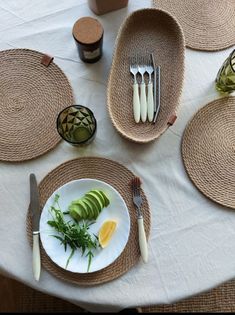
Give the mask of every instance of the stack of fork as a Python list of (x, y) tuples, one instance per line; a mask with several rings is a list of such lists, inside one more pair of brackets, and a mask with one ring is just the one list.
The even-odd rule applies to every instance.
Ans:
[[(148, 118), (148, 122), (156, 122), (157, 111), (156, 106), (156, 100), (154, 86), (156, 90), (156, 84), (153, 85), (152, 75), (155, 71), (155, 67), (154, 63), (153, 56), (146, 58), (140, 56), (136, 56), (131, 58), (130, 63), (130, 73), (134, 76), (133, 91), (133, 109), (134, 119), (137, 124), (141, 121), (146, 122)], [(146, 72), (148, 74), (147, 83), (147, 87), (146, 89), (145, 76)], [(139, 85), (137, 78), (138, 74), (142, 77)], [(154, 77), (155, 80), (155, 74)]]

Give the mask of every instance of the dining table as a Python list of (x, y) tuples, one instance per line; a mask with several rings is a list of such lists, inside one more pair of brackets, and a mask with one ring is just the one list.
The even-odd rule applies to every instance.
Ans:
[[(151, 0), (130, 0), (127, 7), (103, 15), (97, 16), (90, 10), (86, 0), (68, 0), (64, 1), (50, 0), (0, 0), (0, 50), (19, 48), (27, 48), (45, 53), (54, 57), (54, 61), (63, 71), (71, 83), (76, 104), (87, 106), (93, 111), (97, 121), (97, 134), (95, 140), (87, 146), (75, 147), (62, 141), (51, 151), (35, 159), (23, 162), (0, 162), (0, 273), (44, 293), (64, 299), (89, 311), (116, 312), (129, 308), (160, 304), (169, 304), (212, 289), (235, 276), (235, 212), (208, 199), (193, 185), (185, 170), (181, 154), (181, 142), (185, 127), (196, 112), (210, 101), (223, 97), (215, 90), (215, 80), (218, 70), (233, 48), (228, 48), (221, 51), (213, 52), (198, 51), (186, 48), (185, 55), (184, 84), (176, 122), (163, 133), (158, 139), (146, 144), (134, 143), (122, 137), (113, 126), (107, 110), (107, 87), (115, 43), (119, 28), (127, 16), (136, 10), (153, 6)], [(81, 286), (60, 280), (42, 268), (40, 281), (35, 281), (32, 272), (32, 251), (26, 234), (26, 218), (30, 199), (29, 174), (34, 172), (39, 182), (53, 169), (62, 163), (75, 158), (88, 156), (109, 158), (124, 165), (140, 178), (151, 209), (151, 230), (148, 242), (149, 258), (147, 264), (141, 260), (119, 278), (103, 284), (91, 286)], [(93, 64), (87, 64), (80, 60), (75, 42), (72, 36), (72, 27), (77, 20), (85, 15), (97, 18), (104, 28), (103, 55), (99, 61)], [(172, 72), (177, 61), (172, 59)]]

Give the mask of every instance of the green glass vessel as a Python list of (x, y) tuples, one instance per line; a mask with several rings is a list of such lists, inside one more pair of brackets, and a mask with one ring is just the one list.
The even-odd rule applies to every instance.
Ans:
[(234, 91), (235, 91), (235, 50), (233, 50), (229, 57), (225, 60), (217, 75), (216, 80), (216, 88), (219, 92), (226, 93), (230, 93)]
[(71, 144), (75, 146), (79, 146), (89, 144), (95, 137), (97, 126), (96, 120), (92, 111), (88, 108), (84, 106), (80, 105), (73, 105), (66, 108), (60, 112), (57, 118), (57, 130), (60, 136), (66, 141)]

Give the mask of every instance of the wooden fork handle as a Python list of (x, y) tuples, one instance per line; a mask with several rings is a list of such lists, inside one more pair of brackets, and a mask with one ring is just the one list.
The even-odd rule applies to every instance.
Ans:
[(146, 263), (148, 262), (148, 252), (147, 241), (145, 231), (143, 217), (141, 216), (139, 217), (138, 218), (138, 224), (139, 242), (140, 250), (142, 258), (145, 264)]

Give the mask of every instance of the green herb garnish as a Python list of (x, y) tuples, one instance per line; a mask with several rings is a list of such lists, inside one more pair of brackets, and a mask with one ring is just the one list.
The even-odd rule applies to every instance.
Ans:
[(70, 261), (73, 256), (76, 249), (81, 249), (83, 257), (84, 253), (88, 259), (88, 265), (87, 272), (89, 271), (92, 260), (94, 256), (92, 250), (96, 249), (99, 245), (98, 239), (96, 235), (91, 236), (88, 231), (90, 226), (93, 222), (88, 223), (84, 221), (80, 224), (74, 220), (66, 221), (64, 217), (64, 214), (61, 209), (59, 203), (59, 194), (55, 194), (54, 202), (49, 211), (50, 211), (53, 220), (49, 220), (47, 223), (57, 231), (60, 235), (51, 235), (58, 239), (64, 247), (65, 251), (67, 251), (68, 245), (71, 249), (71, 252), (67, 260), (65, 269), (67, 267)]

